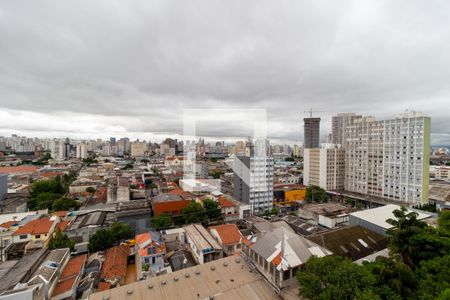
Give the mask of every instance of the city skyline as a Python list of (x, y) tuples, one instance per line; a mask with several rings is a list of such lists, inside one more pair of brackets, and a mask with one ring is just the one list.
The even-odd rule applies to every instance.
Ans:
[[(165, 136), (182, 132), (182, 121), (180, 117), (184, 108), (265, 108), (268, 113), (268, 138), (290, 141), (302, 141), (301, 121), (308, 109), (325, 111), (314, 116), (322, 118), (322, 137), (329, 133), (332, 115), (342, 112), (352, 112), (373, 115), (379, 119), (386, 119), (406, 110), (420, 111), (432, 118), (432, 145), (450, 145), (450, 132), (448, 100), (450, 95), (449, 77), (450, 61), (446, 58), (450, 45), (446, 36), (450, 20), (441, 14), (450, 4), (444, 2), (431, 6), (419, 1), (399, 3), (383, 2), (310, 3), (290, 1), (289, 9), (271, 2), (245, 3), (218, 3), (210, 2), (183, 8), (170, 1), (146, 3), (118, 3), (111, 5), (96, 3), (71, 3), (69, 12), (66, 4), (49, 2), (37, 4), (11, 1), (0, 7), (3, 22), (0, 31), (3, 41), (0, 51), (2, 70), (0, 77), (0, 135), (18, 132), (25, 135), (82, 136)], [(210, 126), (201, 136), (234, 136), (244, 131), (241, 127), (221, 122), (219, 126)]]

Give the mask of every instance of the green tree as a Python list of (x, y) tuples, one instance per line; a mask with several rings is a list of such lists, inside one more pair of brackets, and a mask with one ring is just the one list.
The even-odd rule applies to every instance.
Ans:
[[(298, 271), (296, 276), (299, 282), (300, 288), (299, 292), (301, 296), (312, 300), (319, 299), (341, 300), (342, 299), (352, 299), (366, 290), (370, 290), (375, 281), (374, 276), (363, 267), (353, 263), (349, 259), (337, 256), (328, 256), (320, 258), (312, 256), (306, 263), (301, 271)], [(363, 300), (368, 298), (359, 298)]]
[(86, 189), (86, 193), (87, 192), (91, 194), (95, 193), (96, 189), (93, 187), (87, 187)]
[(89, 238), (88, 251), (93, 252), (102, 251), (113, 246), (114, 244), (114, 238), (112, 234), (109, 230), (105, 229), (101, 228), (103, 229), (100, 229), (94, 234)]
[(450, 210), (444, 210), (439, 214), (438, 225), (439, 231), (442, 235), (446, 236), (450, 236)]
[(62, 197), (54, 201), (52, 205), (53, 211), (57, 211), (74, 210), (79, 208), (80, 206), (79, 202), (73, 199), (65, 197)]
[(325, 190), (318, 186), (312, 185), (311, 185), (307, 187), (306, 193), (306, 197), (305, 197), (308, 202), (327, 202), (328, 200), (328, 196)]
[(119, 241), (131, 238), (134, 236), (132, 228), (127, 223), (119, 221), (117, 221), (112, 223), (110, 227), (110, 231), (115, 241)]
[(222, 217), (222, 213), (221, 208), (218, 203), (219, 202), (214, 201), (211, 199), (205, 199), (203, 202), (203, 207), (208, 218), (211, 219), (217, 219)]
[(51, 209), (53, 204), (56, 199), (60, 198), (60, 194), (57, 194), (49, 192), (42, 192), (35, 197), (31, 199), (29, 203), (29, 207), (31, 210), (36, 209)]
[(383, 299), (405, 299), (414, 296), (416, 285), (415, 275), (411, 268), (402, 262), (392, 258), (378, 257), (375, 262), (367, 264), (364, 267), (371, 272), (376, 280), (373, 289), (375, 293)]
[(44, 179), (36, 181), (31, 185), (30, 190), (30, 197), (33, 198), (37, 197), (40, 194), (45, 192), (57, 194), (61, 195), (64, 194), (64, 188), (61, 182), (61, 179), (58, 175), (57, 177), (50, 179)]
[(204, 222), (206, 218), (205, 210), (200, 203), (194, 202), (196, 201), (191, 201), (187, 207), (183, 210), (183, 217), (185, 224)]
[[(408, 212), (406, 208), (403, 207), (399, 210), (394, 210), (393, 213), (396, 219), (389, 219), (385, 221), (394, 227), (387, 231), (389, 238), (389, 248), (392, 253), (398, 253), (402, 258), (404, 263), (413, 268), (421, 262), (419, 261), (431, 259), (437, 256), (442, 256), (450, 252), (450, 238), (444, 235), (439, 234), (440, 229), (436, 229), (428, 225), (423, 221), (417, 219), (417, 213), (413, 212)], [(446, 222), (441, 220), (441, 222)]]
[(60, 229), (57, 229), (55, 234), (49, 241), (48, 247), (50, 250), (62, 248), (68, 248), (72, 251), (74, 250), (75, 242), (69, 238), (66, 234), (62, 233)]
[(160, 214), (159, 216), (155, 216), (151, 218), (151, 223), (152, 227), (156, 229), (160, 228), (164, 228), (168, 227), (172, 225), (172, 219), (171, 215), (167, 214)]
[(417, 271), (418, 283), (418, 299), (438, 299), (440, 295), (442, 295), (444, 291), (450, 289), (450, 254), (442, 257), (435, 257), (434, 259), (422, 262), (421, 262), (420, 266)]

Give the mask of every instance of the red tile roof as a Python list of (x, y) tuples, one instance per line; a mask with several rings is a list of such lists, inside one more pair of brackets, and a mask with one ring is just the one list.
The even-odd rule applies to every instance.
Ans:
[(18, 223), (17, 221), (8, 221), (6, 222), (5, 222), (1, 224), (0, 223), (0, 227), (7, 228), (9, 228), (15, 224), (19, 224)]
[(87, 258), (87, 254), (83, 255), (76, 256), (70, 259), (67, 264), (60, 276), (59, 281), (54, 290), (52, 296), (58, 295), (68, 291), (73, 288), (75, 283), (78, 276), (80, 276), (85, 264)]
[(63, 231), (66, 231), (64, 230), (68, 227), (69, 221), (62, 221), (60, 222), (55, 226), (60, 230)]
[(37, 172), (37, 168), (36, 166), (32, 166), (25, 165), (21, 166), (14, 166), (4, 167), (0, 167), (0, 173), (12, 174), (17, 173), (33, 173)]
[(41, 173), (39, 176), (39, 177), (46, 178), (50, 178), (55, 177), (60, 175), (60, 173), (58, 172), (43, 172), (45, 173)]
[(13, 234), (13, 235), (38, 234), (48, 234), (54, 222), (49, 219), (51, 218), (43, 218), (39, 219), (31, 220), (23, 226), (16, 230)]
[(100, 282), (98, 286), (98, 291), (103, 291), (111, 289), (111, 284), (106, 282)]
[(66, 292), (72, 289), (75, 282), (77, 278), (75, 276), (72, 277), (63, 281), (58, 282), (53, 291), (52, 296), (52, 297)]
[(229, 207), (233, 207), (237, 205), (230, 200), (223, 196), (220, 196), (218, 199), (218, 200), (220, 207), (224, 208)]
[[(165, 245), (163, 244), (158, 243), (152, 240), (151, 234), (152, 233), (148, 232), (147, 233), (143, 233), (138, 235), (136, 235), (135, 239), (137, 244), (142, 249), (139, 249), (139, 256), (144, 257), (149, 255), (147, 249), (150, 248), (154, 247), (155, 251), (155, 253), (164, 253), (166, 249)], [(151, 241), (146, 247), (142, 248), (141, 247), (143, 246), (140, 246), (149, 240), (151, 240)]]
[(235, 224), (222, 224), (224, 225), (213, 226), (208, 229), (212, 230), (216, 230), (221, 240), (224, 245), (239, 243), (241, 242), (242, 238), (242, 236), (237, 227)]
[(181, 214), (183, 209), (184, 209), (188, 206), (191, 201), (192, 200), (180, 200), (178, 201), (158, 202), (153, 204), (152, 206), (154, 213), (155, 216), (158, 216), (163, 213), (174, 214)]
[(84, 266), (87, 258), (86, 254), (82, 255), (80, 255), (72, 257), (68, 262), (66, 266), (60, 276), (60, 280), (64, 280), (80, 273)]
[(102, 269), (101, 274), (101, 278), (106, 279), (111, 279), (117, 277), (125, 277), (127, 273), (127, 261), (129, 250), (128, 246), (121, 245), (110, 248), (106, 251), (105, 260)]
[(275, 256), (271, 262), (276, 266), (278, 266), (281, 262), (281, 251), (279, 254)]

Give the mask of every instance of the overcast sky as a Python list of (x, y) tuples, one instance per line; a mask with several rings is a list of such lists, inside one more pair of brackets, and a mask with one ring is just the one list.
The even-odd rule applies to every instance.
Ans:
[[(258, 108), (267, 110), (269, 138), (294, 142), (302, 140), (302, 119), (308, 109), (320, 111), (322, 135), (329, 132), (331, 116), (339, 112), (357, 112), (383, 119), (407, 110), (421, 111), (432, 118), (432, 143), (437, 144), (450, 144), (450, 1), (317, 1), (241, 1), (168, 1), (115, 1), (111, 0), (29, 1), (14, 0), (0, 2), (0, 135), (18, 133), (30, 136), (56, 136), (93, 137), (126, 136), (158, 139), (165, 135), (182, 134), (183, 108)], [(222, 121), (218, 114), (216, 121), (201, 125), (198, 133), (219, 136), (248, 135), (248, 128), (240, 130), (239, 122)]]

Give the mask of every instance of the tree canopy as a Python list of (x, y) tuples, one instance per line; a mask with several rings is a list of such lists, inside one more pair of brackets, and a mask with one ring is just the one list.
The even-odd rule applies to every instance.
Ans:
[(204, 222), (206, 218), (205, 210), (201, 204), (194, 201), (191, 201), (187, 207), (183, 210), (183, 216), (185, 224)]
[(222, 212), (218, 202), (211, 199), (205, 199), (203, 202), (203, 207), (208, 218), (211, 219), (218, 219), (222, 217)]
[(89, 242), (88, 247), (89, 251), (92, 252), (102, 251), (113, 246), (115, 241), (114, 242), (114, 238), (112, 234), (109, 230), (101, 228), (97, 231), (89, 238)]
[(438, 228), (433, 228), (417, 218), (417, 214), (404, 208), (393, 211), (395, 218), (387, 220), (393, 227), (388, 232), (390, 258), (378, 257), (374, 262), (358, 265), (347, 259), (336, 256), (329, 256), (320, 258), (312, 257), (297, 274), (297, 278), (300, 284), (300, 295), (311, 300), (318, 299), (450, 299), (450, 245), (448, 231), (449, 212), (442, 212), (439, 217)]
[(65, 234), (59, 229), (57, 229), (54, 236), (50, 238), (49, 242), (48, 247), (51, 250), (61, 248), (68, 248), (72, 251), (74, 250), (75, 242), (72, 240)]
[(71, 198), (66, 197), (62, 197), (53, 202), (52, 207), (54, 211), (58, 211), (71, 210), (77, 209), (80, 207), (80, 203), (77, 201)]
[(306, 190), (306, 194), (305, 199), (309, 202), (319, 202), (319, 203), (328, 201), (328, 196), (325, 190), (318, 186), (313, 185), (309, 185)]
[(119, 221), (118, 221), (111, 223), (110, 229), (109, 229), (115, 241), (118, 241), (131, 238), (134, 236), (132, 228), (127, 223)]
[(151, 222), (152, 227), (156, 229), (169, 227), (170, 226), (172, 225), (172, 221), (173, 221), (171, 216), (167, 214), (160, 214), (162, 215), (152, 217)]

